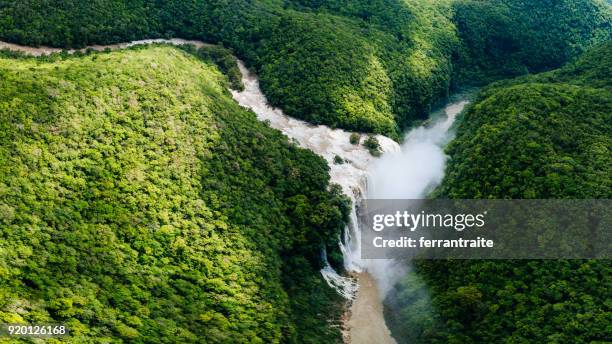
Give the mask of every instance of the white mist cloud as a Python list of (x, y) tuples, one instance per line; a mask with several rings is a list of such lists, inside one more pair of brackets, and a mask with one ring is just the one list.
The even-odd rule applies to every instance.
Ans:
[[(447, 156), (444, 153), (444, 147), (451, 138), (452, 134), (449, 130), (457, 116), (463, 109), (468, 102), (462, 101), (448, 105), (445, 109), (446, 117), (440, 118), (431, 125), (418, 127), (410, 131), (406, 136), (400, 152), (386, 154), (372, 165), (368, 175), (367, 197), (371, 199), (419, 199), (424, 197), (443, 180)], [(387, 293), (407, 272), (404, 264), (391, 260), (370, 260), (363, 262), (365, 268), (376, 279), (382, 299)]]

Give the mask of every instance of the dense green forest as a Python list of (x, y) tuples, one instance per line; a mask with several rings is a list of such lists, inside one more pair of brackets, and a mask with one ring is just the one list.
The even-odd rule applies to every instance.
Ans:
[[(444, 181), (436, 192), (437, 197), (464, 198), (504, 198), (527, 199), (564, 198), (583, 199), (612, 198), (612, 42), (608, 42), (562, 69), (494, 84), (483, 90), (461, 119), (456, 139), (447, 147), (450, 159)], [(494, 261), (416, 261), (416, 271), (422, 278), (411, 275), (398, 286), (387, 302), (390, 327), (400, 343), (599, 343), (610, 342), (612, 264), (608, 260)], [(426, 299), (428, 289), (431, 293), (431, 300)]]
[(499, 78), (554, 68), (582, 53), (587, 47), (610, 38), (612, 34), (612, 9), (601, 0), (439, 0), (265, 0), (188, 0), (154, 1), (148, 0), (50, 1), (32, 0), (16, 1), (0, 0), (0, 39), (28, 45), (45, 44), (62, 47), (80, 47), (90, 44), (105, 44), (144, 38), (176, 36), (221, 43), (231, 48), (258, 72), (263, 90), (272, 104), (283, 108), (287, 114), (313, 122), (355, 130), (383, 133), (398, 139), (402, 130), (416, 119), (425, 117), (436, 102), (447, 96), (452, 87), (469, 83), (483, 83)]
[[(338, 324), (343, 300), (320, 278), (320, 251), (325, 247), (333, 264), (341, 263), (337, 240), (348, 218), (348, 201), (337, 186), (329, 186), (328, 166), (322, 158), (298, 148), (233, 101), (226, 87), (242, 88), (232, 52), (256, 72), (268, 100), (291, 116), (336, 127), (400, 137), (403, 129), (422, 119), (452, 91), (465, 86), (488, 84), (461, 118), (444, 181), (434, 195), (455, 198), (610, 198), (612, 191), (612, 43), (600, 44), (612, 39), (612, 6), (602, 0), (41, 0), (0, 0), (0, 39), (20, 44), (73, 48), (151, 38), (178, 37), (218, 43), (225, 48), (197, 50), (160, 46), (135, 48), (118, 52), (59, 55), (36, 59), (1, 53), (0, 62), (0, 323), (65, 322), (71, 330), (67, 342), (89, 342), (332, 343), (342, 340)], [(399, 343), (610, 343), (612, 265), (607, 261), (567, 261), (416, 261), (415, 270), (394, 289), (387, 305), (388, 323)], [(363, 142), (378, 153), (374, 140)]]
[(330, 343), (340, 341), (340, 331), (332, 324), (339, 319), (343, 301), (322, 279), (320, 252), (325, 247), (338, 264), (338, 238), (348, 215), (348, 201), (336, 186), (329, 187), (328, 167), (323, 159), (288, 142), (286, 137), (257, 120), (255, 114), (237, 105), (227, 90), (229, 81), (209, 60), (219, 60), (220, 51), (199, 51), (198, 58), (177, 48), (156, 45), (115, 52), (54, 56), (39, 59), (0, 57), (0, 258), (0, 323), (65, 323), (71, 330), (66, 342), (201, 343), (298, 343)]

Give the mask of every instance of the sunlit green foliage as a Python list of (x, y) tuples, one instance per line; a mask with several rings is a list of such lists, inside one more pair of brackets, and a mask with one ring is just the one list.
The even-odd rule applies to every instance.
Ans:
[(378, 140), (375, 136), (371, 135), (364, 140), (363, 145), (364, 147), (368, 149), (369, 153), (374, 156), (377, 157), (381, 155), (380, 146), (380, 144)]
[(328, 321), (339, 318), (341, 300), (320, 276), (320, 252), (325, 246), (337, 263), (337, 239), (347, 216), (347, 202), (337, 186), (328, 191), (328, 167), (323, 159), (288, 142), (285, 136), (259, 122), (254, 114), (235, 104), (227, 90), (228, 80), (211, 64), (206, 64), (181, 50), (168, 47), (153, 47), (75, 57), (52, 56), (44, 60), (0, 58), (0, 269), (0, 323), (66, 323), (70, 329), (69, 342), (206, 343), (248, 342), (253, 343), (298, 342), (335, 342), (341, 335)]
[[(461, 120), (457, 137), (448, 148), (450, 156), (446, 177), (437, 192), (438, 197), (465, 198), (612, 198), (612, 68), (612, 43), (607, 43), (588, 53), (574, 63), (555, 71), (495, 84), (483, 91)], [(612, 266), (609, 261), (553, 260), (549, 261), (418, 261), (415, 266), (429, 288), (433, 313), (419, 317), (410, 309), (428, 304), (422, 289), (407, 279), (396, 290), (389, 304), (398, 303), (389, 319), (390, 325), (400, 342), (414, 343), (597, 343), (609, 341), (612, 291), (609, 287), (612, 276)]]

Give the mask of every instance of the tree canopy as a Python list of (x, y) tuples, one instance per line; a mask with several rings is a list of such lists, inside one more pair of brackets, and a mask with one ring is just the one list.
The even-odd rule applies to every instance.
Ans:
[(177, 36), (221, 43), (231, 48), (259, 73), (262, 88), (272, 105), (281, 107), (289, 115), (309, 121), (353, 130), (380, 133), (399, 139), (402, 129), (427, 116), (432, 106), (447, 96), (452, 86), (485, 83), (499, 78), (554, 68), (577, 56), (593, 44), (610, 38), (612, 33), (612, 10), (602, 0), (565, 0), (559, 1), (523, 0), (446, 0), (436, 1), (414, 0), (333, 0), (247, 1), (201, 0), (177, 1), (120, 0), (80, 1), (0, 0), (0, 39), (30, 45), (48, 44), (63, 47), (80, 47), (90, 44), (105, 44), (144, 38)]

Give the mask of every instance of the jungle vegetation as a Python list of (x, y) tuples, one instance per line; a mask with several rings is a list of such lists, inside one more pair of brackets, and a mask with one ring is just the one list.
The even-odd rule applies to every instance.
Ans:
[(74, 1), (0, 0), (0, 39), (27, 45), (46, 44), (61, 47), (80, 47), (91, 44), (106, 44), (145, 38), (176, 36), (225, 44), (258, 73), (263, 91), (273, 105), (281, 107), (289, 116), (352, 130), (385, 134), (398, 139), (402, 130), (418, 119), (424, 118), (436, 103), (447, 96), (452, 88), (470, 83), (482, 84), (496, 79), (555, 68), (579, 55), (595, 43), (610, 39), (612, 32), (612, 11), (610, 5), (600, 0), (443, 0), (437, 1), (415, 0), (235, 0), (173, 0), (169, 1), (127, 0)]
[(348, 215), (348, 202), (337, 186), (329, 186), (328, 166), (322, 158), (289, 142), (285, 136), (257, 120), (255, 114), (235, 104), (227, 89), (230, 82), (206, 56), (219, 56), (219, 51), (199, 52), (197, 57), (175, 47), (154, 46), (104, 53), (58, 55), (42, 58), (0, 57), (0, 285), (0, 323), (65, 323), (71, 331), (61, 342), (80, 343), (213, 343), (338, 342), (341, 334), (333, 322), (338, 321), (343, 301), (321, 278), (321, 249), (326, 248), (332, 262), (339, 263), (338, 240)]
[[(456, 138), (448, 147), (450, 158), (445, 179), (436, 192), (437, 197), (463, 199), (536, 199), (559, 198), (582, 199), (612, 198), (612, 42), (608, 42), (587, 53), (577, 61), (554, 71), (496, 83), (483, 90), (461, 119)], [(416, 272), (401, 282), (387, 301), (388, 320), (396, 339), (403, 343), (600, 343), (610, 342), (612, 264), (609, 260), (441, 261), (420, 260), (415, 263)]]

